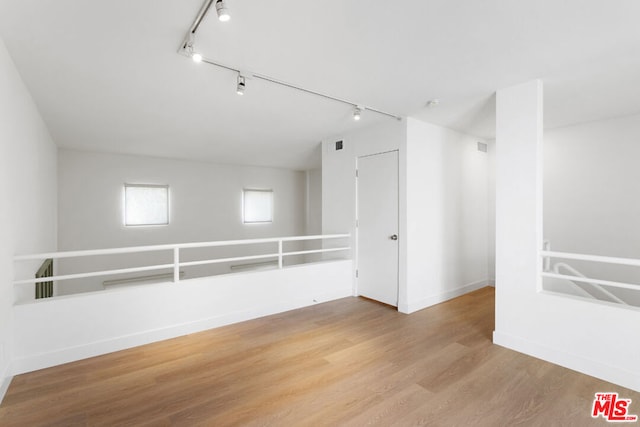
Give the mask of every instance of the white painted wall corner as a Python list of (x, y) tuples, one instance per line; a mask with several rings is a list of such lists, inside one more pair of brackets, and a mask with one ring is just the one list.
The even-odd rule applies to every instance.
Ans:
[(489, 285), (489, 281), (486, 279), (470, 283), (442, 293), (434, 294), (418, 301), (408, 304), (404, 303), (399, 305), (398, 310), (403, 313), (409, 314), (449, 300)]
[(13, 376), (7, 374), (11, 371), (11, 366), (7, 366), (7, 370), (6, 368), (5, 371), (2, 375), (2, 382), (0, 385), (0, 404), (1, 404), (7, 392), (13, 378)]

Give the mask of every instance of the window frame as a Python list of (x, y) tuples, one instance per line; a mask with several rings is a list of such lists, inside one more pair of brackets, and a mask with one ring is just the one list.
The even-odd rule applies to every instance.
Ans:
[[(170, 223), (170, 190), (168, 184), (148, 184), (128, 183), (124, 183), (123, 190), (123, 223), (124, 227), (157, 227), (168, 226)], [(166, 190), (166, 223), (140, 224), (127, 224), (127, 188), (162, 188)]]
[[(272, 224), (274, 221), (274, 190), (272, 189), (247, 188), (243, 188), (242, 193), (242, 223), (251, 225), (252, 224)], [(265, 193), (270, 193), (271, 197), (270, 202), (270, 221), (246, 221), (246, 192)]]

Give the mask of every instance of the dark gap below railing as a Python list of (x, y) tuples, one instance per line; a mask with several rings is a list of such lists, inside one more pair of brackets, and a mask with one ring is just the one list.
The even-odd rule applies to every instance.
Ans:
[[(35, 298), (38, 299), (45, 298), (49, 298), (53, 296), (53, 281), (47, 281), (45, 282), (40, 282), (35, 284)], [(53, 277), (53, 259), (46, 259), (35, 275), (36, 279), (48, 277)]]

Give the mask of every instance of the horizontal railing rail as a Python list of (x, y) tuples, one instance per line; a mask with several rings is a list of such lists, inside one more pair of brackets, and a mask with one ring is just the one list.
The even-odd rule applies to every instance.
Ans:
[(550, 251), (543, 250), (540, 253), (542, 257), (547, 257), (567, 259), (587, 261), (621, 265), (634, 266), (640, 267), (640, 259), (626, 258), (591, 255), (580, 254), (564, 252)]
[[(155, 274), (139, 276), (117, 279), (107, 280), (103, 281), (102, 285), (106, 287), (109, 286), (116, 286), (133, 283), (140, 282), (144, 282), (161, 280), (166, 279), (172, 279), (173, 277), (172, 273), (164, 274)], [(180, 271), (180, 278), (184, 277), (184, 271)]]
[(19, 255), (14, 257), (15, 261), (30, 260), (36, 260), (48, 258), (63, 258), (89, 256), (103, 255), (122, 254), (140, 252), (163, 251), (162, 250), (213, 247), (268, 243), (272, 243), (280, 241), (285, 242), (312, 240), (318, 240), (342, 238), (350, 237), (350, 234), (346, 234), (335, 234), (285, 237), (235, 240), (201, 242), (139, 246), (90, 250), (67, 251), (24, 255)]
[(608, 286), (625, 289), (640, 290), (640, 285), (606, 280), (594, 279), (586, 277), (577, 276), (544, 272), (543, 271), (542, 276), (545, 277), (563, 279), (574, 281), (584, 282), (601, 285)]
[[(640, 260), (638, 259), (613, 257), (593, 255), (579, 254), (573, 253), (542, 250), (539, 254), (545, 261), (550, 258), (555, 258), (595, 262), (610, 264), (630, 266), (640, 267)], [(606, 286), (624, 289), (628, 289), (640, 291), (640, 284), (627, 283), (607, 280), (595, 279), (579, 275), (569, 275), (551, 271), (543, 271), (540, 276), (545, 277), (563, 279), (573, 281), (584, 282), (597, 285)]]
[[(163, 251), (173, 251), (173, 263), (81, 273), (63, 275), (36, 279), (36, 278), (23, 279), (14, 281), (14, 285), (31, 284), (47, 281), (58, 281), (141, 272), (173, 268), (173, 282), (180, 282), (180, 267), (185, 267), (248, 260), (260, 260), (272, 258), (277, 259), (279, 268), (283, 268), (283, 258), (289, 256), (344, 251), (351, 250), (350, 246), (286, 252), (283, 251), (283, 244), (288, 242), (350, 238), (350, 234), (337, 234), (267, 238), (172, 244), (89, 250), (57, 252), (14, 256), (14, 261), (27, 261), (31, 260), (73, 258), (92, 256), (111, 255)], [(185, 249), (218, 247), (257, 244), (267, 244), (270, 243), (277, 243), (277, 252), (265, 254), (219, 258), (195, 261), (180, 262), (180, 250)]]
[(598, 292), (600, 292), (605, 295), (608, 299), (612, 301), (620, 304), (627, 305), (627, 303), (609, 291), (598, 284), (590, 282), (588, 278), (583, 274), (579, 271), (568, 264), (563, 262), (558, 262), (553, 267), (553, 273), (558, 274), (562, 274), (561, 271), (562, 269), (566, 270), (570, 273), (569, 276), (575, 276), (583, 278), (583, 280), (570, 280), (570, 282), (578, 289), (583, 292), (588, 296), (592, 298), (596, 298), (595, 296), (581, 286), (580, 287), (579, 283), (585, 283), (590, 285), (596, 288)]

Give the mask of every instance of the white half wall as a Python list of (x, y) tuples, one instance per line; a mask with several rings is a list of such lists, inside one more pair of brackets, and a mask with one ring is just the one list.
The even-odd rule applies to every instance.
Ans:
[(488, 154), (477, 149), (478, 138), (409, 117), (407, 121), (406, 166), (406, 219), (407, 229), (405, 234), (407, 301), (398, 309), (408, 313), (439, 303), (487, 285), (488, 281)]
[(13, 373), (18, 374), (217, 327), (349, 296), (352, 292), (351, 283), (352, 260), (344, 260), (295, 266), (282, 269), (241, 273), (182, 281), (178, 283), (134, 286), (96, 293), (87, 293), (22, 304), (15, 306), (16, 343)]
[[(0, 196), (3, 200), (0, 204), (0, 401), (9, 383), (9, 368), (11, 360), (15, 354), (13, 304), (16, 297), (12, 283), (16, 275), (33, 275), (39, 267), (39, 263), (26, 263), (14, 269), (13, 256), (19, 253), (53, 251), (56, 247), (56, 147), (28, 90), (25, 86), (1, 38), (0, 41)], [(24, 289), (24, 293), (34, 294), (34, 285)]]
[(537, 256), (542, 244), (542, 144), (543, 132), (542, 119), (543, 91), (541, 82), (537, 80), (498, 91), (497, 96), (496, 180), (496, 327), (494, 334), (494, 343), (636, 390), (640, 392), (640, 341), (630, 338), (640, 335), (640, 310), (617, 307), (604, 303), (579, 300), (574, 297), (543, 293), (540, 288), (541, 259)]
[[(139, 156), (97, 153), (60, 149), (59, 154), (59, 238), (58, 245), (60, 251), (190, 242), (245, 239), (302, 235), (307, 234), (307, 224), (312, 225), (319, 221), (319, 213), (308, 213), (307, 208), (319, 208), (318, 199), (307, 200), (307, 176), (304, 172), (273, 168), (227, 165)], [(166, 226), (140, 227), (125, 227), (123, 223), (123, 187), (125, 183), (170, 185), (170, 224)], [(59, 263), (59, 274), (122, 268), (171, 262), (171, 253), (121, 256), (64, 260)], [(242, 192), (244, 188), (274, 190), (274, 219), (272, 223), (244, 224), (242, 220)], [(193, 253), (191, 260), (253, 254), (253, 247), (236, 247), (205, 251), (184, 251), (184, 261)], [(62, 295), (102, 289), (103, 278), (58, 282), (58, 294)], [(193, 268), (187, 271), (187, 278), (213, 274), (228, 273), (231, 266), (220, 264)], [(271, 245), (264, 248), (257, 248), (255, 253), (271, 253), (278, 247)], [(312, 174), (312, 188), (317, 194), (319, 177)]]

